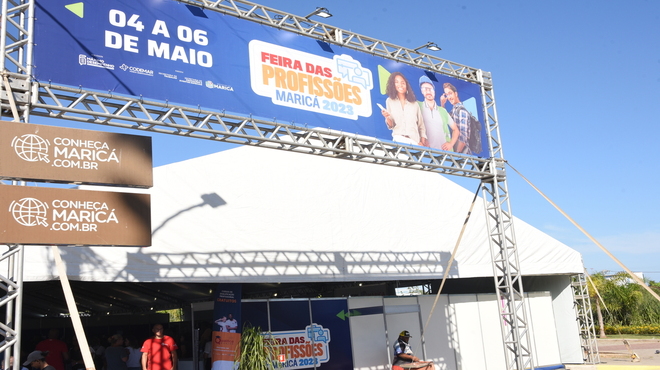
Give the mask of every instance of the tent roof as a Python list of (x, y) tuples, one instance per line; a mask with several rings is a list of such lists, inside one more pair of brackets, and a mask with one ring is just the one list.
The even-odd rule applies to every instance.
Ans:
[[(273, 282), (328, 282), (438, 279), (442, 277), (474, 195), (442, 175), (336, 159), (246, 146), (156, 168), (152, 196), (152, 246), (147, 248), (115, 247), (80, 247), (62, 248), (69, 278), (73, 280), (105, 282), (178, 282), (195, 283), (234, 282), (254, 283)], [(584, 271), (579, 253), (522, 221), (516, 218), (514, 222), (522, 275), (576, 274)], [(483, 204), (480, 199), (474, 209), (450, 273), (451, 279), (492, 276), (492, 266)], [(25, 282), (56, 279), (57, 273), (48, 247), (31, 246), (25, 261)]]

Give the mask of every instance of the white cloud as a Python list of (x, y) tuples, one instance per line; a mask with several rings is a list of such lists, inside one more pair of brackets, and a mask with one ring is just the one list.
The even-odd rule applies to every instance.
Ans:
[[(627, 268), (634, 272), (644, 272), (646, 277), (657, 281), (660, 273), (657, 263), (660, 258), (660, 232), (654, 231), (646, 231), (639, 233), (628, 233), (597, 238), (596, 239), (604, 248)], [(582, 253), (585, 265), (588, 271), (608, 271), (615, 272), (625, 270), (607, 254), (599, 248), (592, 242), (588, 241), (588, 243), (570, 246)]]
[(655, 253), (660, 252), (660, 232), (654, 231), (648, 231), (640, 233), (633, 233), (608, 236), (597, 239), (607, 250), (616, 255), (615, 251), (633, 254), (638, 254)]
[(650, 230), (634, 233), (629, 232), (613, 235), (592, 235), (607, 251), (602, 250), (577, 228), (570, 224), (562, 225), (555, 223), (547, 223), (543, 225), (542, 230), (582, 254), (585, 266), (589, 272), (600, 271), (608, 271), (615, 272), (625, 270), (606, 253), (608, 252), (621, 262), (627, 268), (635, 272), (648, 272), (648, 277), (657, 281), (660, 276), (660, 269), (657, 265), (657, 261), (660, 260), (660, 231)]

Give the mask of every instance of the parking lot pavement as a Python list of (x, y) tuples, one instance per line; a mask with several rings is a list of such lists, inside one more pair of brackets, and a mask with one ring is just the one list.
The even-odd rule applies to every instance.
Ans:
[(566, 369), (575, 370), (623, 370), (627, 369), (638, 370), (660, 370), (660, 339), (627, 339), (629, 347), (625, 345), (623, 339), (618, 338), (616, 339), (599, 339), (597, 340), (601, 363), (594, 365), (565, 365)]

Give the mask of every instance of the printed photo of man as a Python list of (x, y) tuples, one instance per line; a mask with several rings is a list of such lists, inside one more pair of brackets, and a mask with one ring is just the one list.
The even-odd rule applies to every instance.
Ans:
[(419, 85), (424, 101), (418, 102), (423, 118), (429, 147), (449, 151), (453, 151), (455, 145), (459, 138), (460, 133), (456, 124), (445, 108), (437, 104), (435, 100), (436, 94), (434, 85), (428, 76), (424, 75), (419, 78)]

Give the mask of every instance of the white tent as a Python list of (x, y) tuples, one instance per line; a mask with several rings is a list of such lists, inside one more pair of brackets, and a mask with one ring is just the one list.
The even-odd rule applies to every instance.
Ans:
[[(154, 170), (154, 186), (151, 190), (153, 243), (147, 248), (106, 247), (66, 248), (63, 258), (67, 264), (67, 273), (72, 280), (93, 281), (188, 282), (256, 282), (416, 280), (441, 278), (457, 239), (473, 197), (471, 192), (438, 174), (260, 148), (242, 147), (160, 167)], [(522, 275), (569, 275), (583, 273), (583, 265), (579, 253), (522, 221), (515, 218), (514, 223)], [(493, 275), (483, 204), (480, 199), (472, 214), (450, 273), (450, 278), (488, 277)], [(25, 260), (25, 281), (49, 280), (57, 276), (49, 250), (44, 247), (30, 247), (30, 257)]]
[[(109, 247), (61, 248), (69, 279), (99, 282), (225, 282), (252, 283), (392, 281), (397, 280), (440, 280), (443, 275), (473, 198), (472, 193), (439, 174), (261, 148), (242, 147), (160, 167), (154, 170), (154, 186), (151, 190), (153, 246), (145, 248)], [(534, 334), (534, 356), (547, 364), (583, 362), (578, 331), (569, 276), (583, 273), (584, 269), (579, 253), (519, 219), (514, 219), (514, 226), (522, 274), (529, 279), (531, 329)], [(438, 334), (449, 322), (457, 328), (453, 344), (429, 348), (429, 355), (453, 369), (478, 359), (478, 364), (501, 363), (501, 342), (492, 338), (499, 338), (497, 303), (494, 293), (443, 296), (440, 311), (434, 319)], [(387, 366), (386, 346), (379, 342), (359, 340), (361, 333), (386, 333), (383, 322), (398, 323), (404, 313), (398, 308), (389, 314), (389, 305), (412, 304), (417, 308), (407, 314), (409, 319), (430, 313), (430, 297), (420, 297), (416, 302), (372, 297), (384, 305), (384, 315), (351, 318), (355, 367), (383, 368)], [(493, 276), (493, 272), (483, 202), (478, 199), (449, 274), (450, 279), (485, 278)], [(25, 281), (56, 280), (57, 274), (48, 247), (30, 246), (25, 263)], [(369, 297), (348, 298), (351, 309), (373, 304)], [(447, 333), (426, 340), (447, 341)]]

